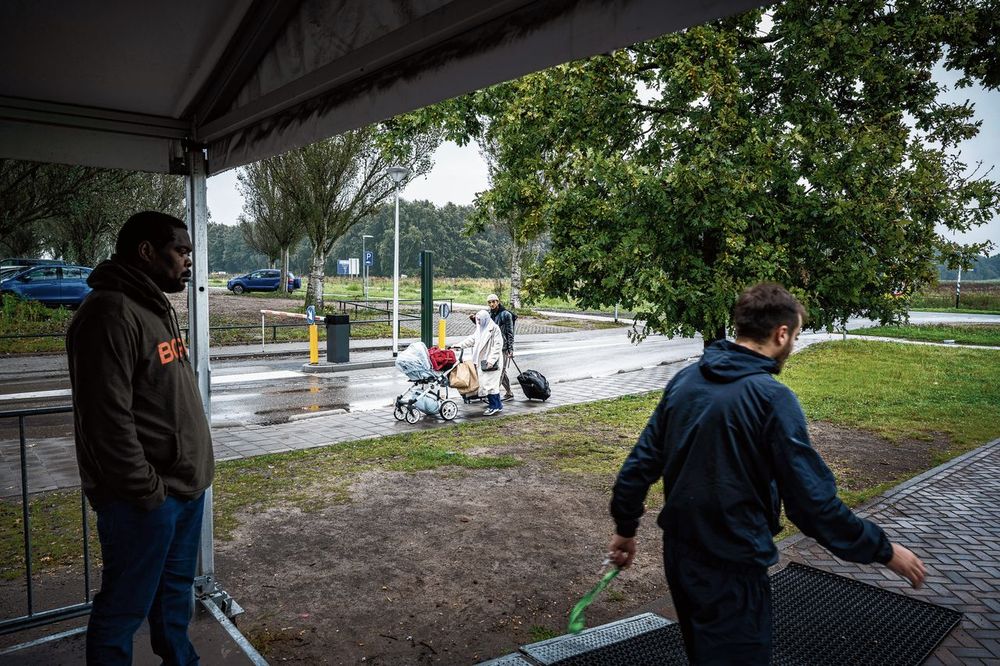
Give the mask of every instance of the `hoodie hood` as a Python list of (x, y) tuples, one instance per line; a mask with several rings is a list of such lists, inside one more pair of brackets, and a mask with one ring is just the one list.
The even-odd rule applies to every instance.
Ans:
[(111, 259), (101, 262), (92, 272), (86, 282), (95, 290), (105, 290), (121, 292), (161, 316), (167, 314), (170, 308), (169, 302), (156, 284), (142, 271), (118, 260), (115, 254)]
[(779, 370), (777, 361), (741, 345), (725, 340), (721, 340), (712, 344), (706, 349), (699, 363), (699, 368), (704, 377), (711, 381), (722, 383), (729, 383), (753, 374), (777, 374)]

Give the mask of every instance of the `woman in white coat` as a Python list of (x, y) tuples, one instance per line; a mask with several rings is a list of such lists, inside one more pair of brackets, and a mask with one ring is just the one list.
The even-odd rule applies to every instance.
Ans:
[[(502, 411), (503, 407), (500, 397), (503, 336), (498, 326), (494, 323), (486, 310), (480, 310), (475, 317), (476, 328), (474, 333), (457, 345), (461, 348), (473, 348), (471, 359), (475, 365), (478, 373), (479, 387), (478, 395), (487, 397), (488, 405), (483, 414), (488, 416)], [(494, 369), (484, 370), (483, 367)]]

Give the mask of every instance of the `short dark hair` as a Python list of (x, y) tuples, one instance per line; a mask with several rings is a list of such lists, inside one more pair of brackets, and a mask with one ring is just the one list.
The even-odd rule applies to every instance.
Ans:
[(144, 241), (149, 241), (155, 248), (162, 248), (174, 238), (174, 229), (180, 229), (187, 230), (187, 225), (181, 220), (171, 215), (154, 211), (142, 211), (131, 216), (120, 229), (116, 240), (115, 253), (122, 258), (133, 258), (137, 256), (139, 244)]
[(745, 338), (760, 342), (767, 340), (775, 329), (782, 325), (787, 325), (792, 330), (799, 326), (799, 318), (805, 321), (805, 309), (799, 301), (781, 285), (773, 283), (761, 283), (744, 290), (733, 309), (732, 318), (737, 338)]

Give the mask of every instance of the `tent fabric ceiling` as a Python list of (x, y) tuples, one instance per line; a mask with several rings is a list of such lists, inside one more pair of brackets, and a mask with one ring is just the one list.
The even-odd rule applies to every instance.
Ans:
[(750, 0), (681, 1), (653, 0), (272, 0), (237, 0), (224, 3), (182, 0), (165, 3), (138, 3), (121, 0), (62, 2), (55, 0), (6, 0), (0, 8), (0, 98), (0, 157), (73, 163), (164, 172), (182, 171), (185, 146), (207, 147), (209, 173), (217, 173), (404, 112), (559, 63), (607, 51), (763, 4)]

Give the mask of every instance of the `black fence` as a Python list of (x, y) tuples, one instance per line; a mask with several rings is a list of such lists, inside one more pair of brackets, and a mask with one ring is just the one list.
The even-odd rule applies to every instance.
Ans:
[[(357, 314), (364, 312), (377, 313), (379, 318), (353, 319), (349, 322), (351, 326), (374, 324), (392, 324), (392, 299), (370, 299), (367, 301), (333, 300), (336, 309), (345, 313), (350, 310)], [(292, 323), (271, 323), (260, 327), (256, 324), (244, 325), (209, 326), (209, 334), (216, 331), (226, 331), (270, 329), (272, 342), (277, 342), (277, 330), (285, 328), (307, 328), (308, 324), (304, 321)], [(402, 308), (415, 306), (419, 309), (420, 299), (400, 299), (401, 310), (399, 318), (400, 325), (405, 321), (420, 321), (421, 317), (419, 313), (403, 312)], [(0, 336), (0, 340), (8, 340), (42, 338), (65, 338), (65, 332), (52, 333), (6, 335)], [(435, 304), (447, 302), (452, 310), (453, 299), (435, 300)], [(182, 327), (182, 331), (186, 341), (189, 340), (189, 327)]]

